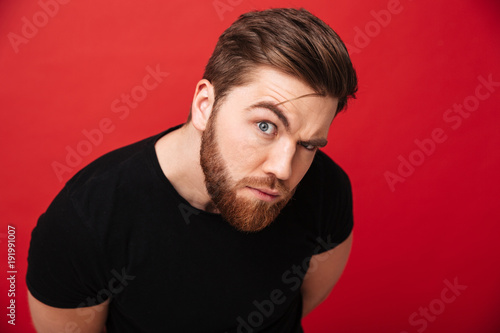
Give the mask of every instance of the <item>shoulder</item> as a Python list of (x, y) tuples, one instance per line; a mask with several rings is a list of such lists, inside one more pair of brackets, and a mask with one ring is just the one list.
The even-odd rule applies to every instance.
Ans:
[(110, 212), (113, 208), (120, 193), (126, 193), (143, 182), (146, 187), (145, 179), (149, 179), (155, 174), (154, 165), (154, 144), (161, 133), (112, 151), (98, 158), (82, 169), (67, 182), (61, 193), (65, 193), (67, 199), (66, 203), (71, 205), (84, 223), (95, 222), (96, 218)]
[(125, 169), (133, 163), (142, 158), (142, 155), (147, 154), (148, 147), (153, 145), (156, 135), (148, 138), (120, 148), (111, 151), (98, 158), (83, 168), (78, 172), (67, 182), (66, 186), (70, 189), (74, 189), (84, 185), (97, 178), (102, 179), (107, 179), (111, 178), (119, 172)]
[(156, 155), (154, 146), (157, 140), (170, 130), (151, 136), (147, 138), (111, 151), (98, 158), (83, 168), (78, 172), (67, 182), (66, 187), (70, 194), (83, 188), (87, 188), (93, 184), (109, 185), (124, 178), (131, 177), (135, 174), (141, 175), (145, 170), (153, 168)]

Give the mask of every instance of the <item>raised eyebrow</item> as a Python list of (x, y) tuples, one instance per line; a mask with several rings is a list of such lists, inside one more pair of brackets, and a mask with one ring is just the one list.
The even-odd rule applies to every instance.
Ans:
[(274, 104), (269, 102), (259, 102), (252, 105), (248, 108), (246, 109), (250, 110), (256, 108), (264, 108), (269, 110), (275, 114), (281, 121), (285, 127), (288, 132), (290, 127), (289, 122), (287, 118), (284, 114), (281, 109)]
[(317, 138), (319, 139), (313, 139), (305, 141), (299, 141), (299, 144), (304, 145), (311, 145), (317, 147), (322, 148), (326, 146), (328, 142), (326, 139), (322, 138)]

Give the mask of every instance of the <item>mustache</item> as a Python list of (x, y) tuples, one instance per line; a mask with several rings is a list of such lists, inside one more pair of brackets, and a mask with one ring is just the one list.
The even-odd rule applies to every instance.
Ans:
[(246, 177), (237, 182), (235, 188), (254, 187), (259, 187), (268, 188), (273, 190), (277, 190), (282, 196), (288, 196), (291, 192), (289, 188), (285, 185), (282, 180), (278, 179), (274, 176), (270, 176), (268, 177)]

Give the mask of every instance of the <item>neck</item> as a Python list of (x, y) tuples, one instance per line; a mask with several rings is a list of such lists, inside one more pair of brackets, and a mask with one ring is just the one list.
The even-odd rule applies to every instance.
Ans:
[(156, 143), (155, 147), (159, 162), (163, 172), (180, 195), (185, 199), (194, 207), (203, 210), (210, 210), (211, 205), (211, 201), (205, 187), (204, 176), (200, 163), (200, 159), (201, 133), (189, 123), (176, 130), (165, 135)]

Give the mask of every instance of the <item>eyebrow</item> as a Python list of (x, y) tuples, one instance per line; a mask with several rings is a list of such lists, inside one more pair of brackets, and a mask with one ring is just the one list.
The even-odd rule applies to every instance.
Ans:
[(287, 131), (289, 131), (289, 123), (288, 119), (284, 114), (283, 112), (277, 105), (270, 102), (263, 101), (261, 102), (257, 102), (246, 109), (251, 110), (257, 108), (263, 108), (267, 109), (275, 114), (281, 121), (284, 125)]
[[(254, 104), (247, 108), (249, 111), (256, 108), (263, 108), (267, 109), (272, 112), (278, 117), (285, 127), (288, 132), (290, 128), (288, 119), (283, 112), (277, 105), (284, 103), (274, 104), (270, 102), (262, 101), (263, 102), (258, 102)], [(321, 148), (326, 146), (328, 142), (325, 138), (319, 138), (303, 141), (297, 142), (302, 145), (310, 145)]]
[(322, 138), (317, 138), (319, 139), (313, 139), (305, 141), (299, 141), (299, 144), (304, 145), (313, 145), (311, 146), (322, 148), (326, 146), (328, 142), (326, 139)]

